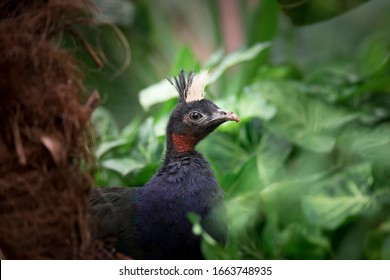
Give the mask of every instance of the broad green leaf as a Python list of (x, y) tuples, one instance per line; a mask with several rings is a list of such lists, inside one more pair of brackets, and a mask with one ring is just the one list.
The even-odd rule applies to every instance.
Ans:
[(98, 135), (102, 141), (106, 140), (107, 139), (112, 139), (117, 136), (119, 135), (119, 129), (117, 124), (113, 116), (110, 111), (105, 108), (101, 106), (98, 106), (94, 111), (92, 115), (92, 121), (97, 131)]
[(301, 133), (297, 133), (294, 138), (293, 138), (296, 144), (309, 150), (317, 152), (324, 153), (331, 151), (334, 148), (336, 141), (334, 137), (323, 134), (314, 133), (312, 132), (302, 131)]
[(265, 99), (262, 95), (254, 93), (253, 91), (245, 90), (244, 93), (240, 97), (238, 101), (238, 109), (237, 113), (241, 119), (247, 118), (258, 117), (262, 119), (267, 120), (271, 119), (276, 113), (276, 108)]
[(390, 135), (388, 134), (390, 131), (389, 129), (379, 130), (374, 130), (370, 132), (368, 130), (366, 135), (361, 135), (361, 137), (357, 138), (352, 145), (352, 149), (361, 153), (366, 156), (374, 156), (373, 152), (375, 151), (375, 155), (377, 155), (381, 152), (385, 152), (390, 150)]
[(186, 47), (181, 48), (176, 57), (171, 72), (171, 76), (176, 76), (182, 70), (183, 70), (187, 73), (191, 71), (198, 72), (201, 70), (200, 64), (199, 64), (198, 60), (192, 50), (189, 46), (184, 46)]
[(145, 164), (131, 159), (129, 158), (122, 158), (118, 159), (110, 159), (101, 161), (101, 165), (105, 168), (115, 171), (119, 173), (123, 176), (125, 176), (132, 172), (140, 169), (144, 167), (146, 165)]
[(253, 59), (260, 53), (271, 46), (272, 45), (268, 42), (264, 42), (266, 43), (259, 43), (247, 49), (242, 49), (232, 53), (232, 54), (227, 55), (221, 62), (214, 70), (210, 77), (210, 83), (212, 83), (216, 81), (228, 68), (246, 61), (249, 61)]
[(370, 207), (373, 202), (368, 196), (359, 195), (355, 197), (354, 196), (336, 197), (323, 197), (319, 196), (307, 197), (303, 199), (302, 204), (303, 210), (306, 216), (311, 223), (322, 228), (332, 230), (336, 228), (342, 224), (348, 217), (361, 213), (365, 208)]
[(136, 137), (138, 132), (138, 128), (140, 124), (138, 119), (131, 121), (127, 126), (124, 127), (117, 138), (113, 140), (108, 140), (102, 141), (100, 142), (96, 151), (96, 155), (99, 159), (100, 158), (106, 153), (114, 149), (125, 146), (131, 146)]
[(304, 197), (302, 201), (302, 210), (309, 221), (314, 225), (327, 229), (333, 230), (342, 224), (348, 218), (363, 213), (370, 213), (377, 209), (378, 205), (376, 200), (369, 192), (371, 186), (373, 182), (373, 178), (371, 174), (371, 167), (367, 164), (363, 164), (354, 166), (326, 181), (322, 188), (322, 192)]
[[(307, 94), (317, 99), (325, 100), (332, 104), (341, 100), (351, 99), (352, 91), (356, 91), (360, 86), (361, 81), (359, 76), (356, 72), (356, 67), (342, 62), (337, 63), (327, 64), (325, 66), (319, 67), (306, 75), (304, 84), (303, 85)], [(359, 84), (359, 87), (355, 86)]]
[[(264, 42), (273, 40), (275, 36), (277, 36), (279, 30), (278, 29), (280, 20), (279, 19), (280, 10), (275, 0), (271, 1), (261, 1), (257, 3), (257, 7), (248, 3), (247, 20), (249, 24), (247, 28), (247, 39), (246, 41), (247, 45), (251, 45), (255, 44), (259, 42)], [(264, 60), (258, 57), (253, 61), (254, 65), (255, 66), (259, 67)]]
[(320, 229), (309, 226), (304, 223), (298, 223), (294, 222), (289, 224), (286, 229), (281, 232), (279, 238), (283, 241), (282, 246), (283, 254), (289, 259), (294, 259), (301, 258), (306, 260), (315, 259), (324, 259), (329, 251), (330, 244), (327, 238), (322, 234)]
[(208, 69), (213, 67), (217, 65), (223, 58), (224, 56), (224, 52), (223, 48), (220, 48), (212, 54), (206, 63), (205, 62), (204, 68)]
[(259, 190), (254, 189), (253, 191), (246, 192), (240, 193), (231, 198), (226, 201), (227, 217), (229, 225), (229, 229), (230, 235), (235, 238), (239, 238), (247, 229), (255, 224), (260, 214), (263, 207), (261, 200), (261, 194)]
[(292, 64), (276, 66), (272, 65), (265, 64), (258, 68), (257, 73), (255, 80), (257, 81), (275, 79), (297, 79), (301, 78), (301, 74), (296, 66)]
[(120, 134), (120, 138), (125, 138), (131, 141), (135, 138), (138, 131), (138, 129), (140, 125), (140, 120), (139, 118), (135, 118), (127, 125), (121, 130)]
[(221, 183), (221, 185), (226, 186), (225, 188), (227, 192), (229, 197), (235, 197), (238, 195), (243, 194), (254, 191), (260, 191), (262, 187), (257, 169), (257, 161), (256, 156), (253, 156), (247, 160), (241, 167), (237, 174), (235, 174), (233, 182), (229, 177), (222, 178), (225, 179)]
[(159, 161), (161, 157), (162, 147), (163, 142), (161, 137), (157, 137), (155, 133), (154, 122), (152, 117), (149, 117), (143, 122), (138, 131), (138, 139), (136, 147), (139, 154), (140, 154), (144, 161), (150, 163), (155, 161)]
[[(302, 84), (291, 81), (264, 81), (255, 85), (252, 89), (265, 97), (270, 102), (276, 106), (278, 110), (278, 114), (285, 116), (288, 121), (290, 121), (297, 125), (301, 125), (307, 128), (308, 131), (317, 132), (325, 130), (338, 128), (347, 123), (357, 118), (359, 116), (355, 113), (351, 113), (344, 109), (329, 105), (310, 97), (306, 96)], [(288, 116), (292, 118), (291, 120), (288, 120)]]
[[(236, 137), (227, 137), (230, 135), (225, 133), (220, 133), (216, 131), (209, 136), (198, 145), (197, 149), (203, 153), (212, 165), (218, 179), (220, 179), (220, 183), (222, 187), (225, 187), (225, 184), (223, 184), (226, 180), (226, 187), (233, 185), (230, 179), (231, 174), (241, 169), (243, 163), (248, 160), (248, 152), (239, 145)], [(223, 179), (223, 177), (230, 177), (227, 179)]]
[(231, 135), (237, 134), (238, 139), (236, 139), (235, 145), (239, 145), (244, 151), (246, 155), (246, 160), (255, 153), (256, 153), (261, 141), (262, 136), (265, 132), (264, 127), (260, 119), (258, 118), (251, 118), (240, 123), (238, 130), (234, 131), (234, 134)]
[(211, 243), (204, 241), (206, 240), (202, 240), (201, 247), (202, 252), (206, 259), (209, 260), (232, 260), (241, 259), (238, 255), (238, 249), (236, 245), (230, 244), (228, 246), (224, 246), (217, 244), (209, 244)]
[(367, 77), (383, 74), (387, 74), (390, 64), (390, 50), (389, 52), (390, 45), (389, 40), (384, 38), (375, 38), (367, 42), (363, 45), (359, 59), (359, 69), (362, 76)]
[(358, 156), (376, 163), (382, 166), (389, 166), (390, 150), (390, 127), (386, 126), (375, 129), (371, 129), (363, 128), (350, 130), (346, 131), (341, 135), (340, 140), (340, 145), (339, 145), (343, 152)]
[(324, 179), (329, 177), (330, 174), (333, 174), (334, 170), (328, 170), (303, 176), (283, 176), (278, 180), (268, 185), (261, 191), (261, 195), (264, 206), (267, 210), (267, 212), (275, 212), (279, 216), (279, 220), (281, 223), (302, 222), (304, 218), (300, 207), (302, 198), (310, 193), (310, 191), (316, 188)]
[(96, 155), (99, 160), (103, 155), (111, 150), (119, 147), (124, 146), (129, 144), (129, 140), (120, 138), (115, 140), (102, 142), (99, 146), (96, 151)]
[(279, 4), (288, 17), (290, 17), (294, 24), (299, 25), (304, 25), (311, 24), (331, 18), (337, 16), (350, 10), (370, 0), (326, 0), (328, 1), (318, 0), (303, 1), (301, 0), (278, 0)]
[(192, 213), (188, 213), (187, 217), (190, 221), (192, 224), (192, 231), (195, 235), (203, 237), (202, 238), (202, 239), (211, 245), (216, 245), (217, 243), (202, 227), (201, 222), (201, 218), (198, 214)]
[(192, 224), (193, 225), (192, 230), (194, 234), (200, 236), (202, 232), (202, 228), (200, 224), (201, 220), (200, 216), (194, 213), (188, 213), (187, 217), (188, 219)]
[(169, 120), (169, 116), (167, 115), (163, 117), (160, 117), (156, 122), (154, 126), (155, 134), (157, 137), (160, 136), (165, 136), (166, 134), (166, 128)]
[(282, 139), (270, 134), (267, 134), (262, 137), (261, 144), (258, 150), (257, 157), (257, 167), (259, 175), (263, 185), (267, 185), (279, 179), (277, 175), (281, 176), (280, 171), (282, 169), (284, 162), (292, 150), (292, 146), (287, 142)]
[(153, 105), (164, 102), (170, 99), (174, 98), (178, 96), (178, 94), (175, 88), (166, 80), (163, 80), (159, 82), (148, 87), (144, 89), (139, 92), (139, 101), (144, 110), (148, 111), (152, 105)]
[[(247, 16), (246, 14), (247, 28), (246, 45), (251, 46), (260, 43), (273, 41), (278, 35), (280, 19), (280, 10), (275, 0), (271, 1), (261, 1), (257, 2), (257, 6), (254, 6), (248, 3), (247, 8)], [(237, 84), (237, 90), (240, 90), (249, 84), (253, 82), (260, 67), (261, 67), (271, 60), (271, 49), (269, 48), (259, 53), (252, 59), (243, 65), (239, 74), (239, 81)]]
[(303, 148), (316, 152), (329, 152), (334, 148), (335, 140), (334, 135), (334, 130), (339, 128), (358, 117), (358, 115), (343, 109), (328, 105), (305, 95), (303, 88), (300, 83), (284, 81), (262, 81), (247, 89), (262, 96), (272, 105), (276, 107), (276, 113), (274, 117), (267, 122), (267, 126), (274, 132), (290, 140)]

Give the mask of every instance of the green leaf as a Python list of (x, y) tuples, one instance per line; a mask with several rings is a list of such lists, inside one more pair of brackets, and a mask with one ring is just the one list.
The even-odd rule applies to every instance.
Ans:
[(290, 223), (280, 234), (280, 238), (282, 241), (282, 249), (285, 256), (289, 259), (303, 259), (307, 260), (314, 259), (323, 259), (329, 251), (330, 245), (328, 240), (322, 233), (320, 229), (309, 226), (304, 223)]
[(226, 186), (225, 188), (228, 193), (228, 197), (234, 197), (240, 194), (243, 194), (254, 191), (260, 191), (262, 186), (257, 169), (257, 160), (256, 156), (252, 156), (242, 165), (239, 171), (235, 175), (233, 180), (229, 177), (224, 177), (221, 183), (222, 186)]
[(265, 43), (259, 43), (247, 49), (242, 49), (232, 53), (232, 54), (227, 55), (221, 62), (214, 70), (210, 77), (210, 81), (209, 82), (210, 84), (214, 82), (229, 68), (236, 65), (246, 61), (249, 61), (253, 59), (257, 56), (263, 51), (271, 46), (272, 45), (268, 42), (263, 42)]
[(390, 50), (389, 52), (390, 45), (387, 39), (380, 38), (376, 38), (370, 40), (363, 45), (359, 59), (359, 69), (362, 76), (365, 77), (377, 76), (382, 74), (386, 74), (389, 68), (390, 64)]
[(137, 147), (138, 149), (143, 155), (148, 162), (150, 162), (154, 159), (157, 154), (159, 147), (160, 142), (155, 133), (154, 125), (152, 116), (151, 118), (150, 116), (149, 118), (145, 120), (143, 124), (141, 125), (139, 130), (138, 133), (138, 140)]
[(140, 120), (139, 118), (135, 118), (121, 130), (120, 134), (120, 138), (125, 138), (129, 140), (130, 143), (134, 138), (135, 138), (140, 125)]
[(192, 230), (193, 233), (198, 236), (202, 234), (202, 228), (200, 224), (201, 219), (200, 216), (194, 213), (188, 213), (187, 217), (193, 225)]
[(300, 222), (302, 219), (302, 212), (300, 208), (301, 201), (303, 196), (307, 195), (313, 185), (318, 184), (319, 181), (329, 174), (327, 172), (326, 172), (316, 174), (303, 177), (292, 178), (282, 177), (277, 181), (265, 187), (261, 192), (262, 200), (267, 213), (275, 213), (278, 217), (280, 222), (288, 224), (292, 222)]
[(238, 250), (237, 246), (232, 245), (226, 246), (225, 247), (217, 243), (218, 244), (210, 244), (210, 243), (203, 240), (202, 239), (201, 248), (202, 252), (206, 259), (211, 260), (228, 260), (241, 259), (238, 255)]
[(240, 193), (231, 198), (226, 201), (227, 215), (229, 223), (229, 230), (231, 235), (237, 238), (249, 227), (253, 225), (256, 221), (258, 216), (261, 212), (262, 207), (261, 200), (261, 195), (260, 190), (253, 189), (255, 190)]
[(166, 129), (169, 119), (169, 115), (165, 115), (167, 116), (160, 117), (156, 122), (154, 126), (155, 135), (158, 137), (159, 136), (165, 136), (166, 134)]
[[(257, 2), (257, 6), (253, 8), (253, 5), (248, 4), (247, 11), (248, 9), (247, 22), (247, 29), (246, 27), (247, 35), (246, 42), (247, 46), (252, 46), (257, 43), (266, 42), (271, 42), (277, 35), (279, 30), (280, 14), (280, 10), (275, 0), (271, 0), (267, 1), (261, 1)], [(240, 75), (240, 82), (238, 85), (237, 89), (241, 89), (246, 85), (252, 83), (260, 67), (266, 64), (265, 63), (270, 61), (271, 53), (271, 49), (266, 49), (265, 51), (261, 52), (255, 57), (243, 66)]]
[(163, 80), (150, 86), (144, 89), (139, 92), (139, 101), (144, 110), (148, 111), (152, 105), (153, 105), (164, 102), (170, 99), (174, 98), (178, 96), (178, 94), (174, 87), (166, 80)]
[(246, 89), (262, 96), (272, 105), (276, 108), (276, 113), (274, 117), (267, 121), (267, 126), (274, 132), (290, 140), (300, 146), (311, 151), (323, 153), (331, 151), (334, 147), (335, 143), (334, 131), (349, 122), (357, 118), (358, 114), (349, 112), (343, 109), (323, 103), (304, 94), (304, 88), (300, 83), (287, 81), (262, 81)]
[[(279, 12), (280, 10), (275, 0), (270, 0), (268, 1), (264, 1), (258, 2), (256, 7), (254, 7), (248, 3), (249, 4), (247, 8), (249, 13), (247, 16), (248, 17), (247, 36), (247, 45), (252, 45), (261, 42), (270, 41), (277, 35), (279, 23)], [(264, 60), (257, 57), (254, 63), (258, 68)]]
[(296, 0), (278, 0), (279, 3), (282, 9), (287, 15), (296, 25), (304, 25), (311, 24), (331, 18), (337, 16), (350, 10), (370, 0), (329, 0), (325, 1), (321, 0), (312, 0), (308, 1)]
[(261, 144), (258, 150), (257, 159), (257, 167), (259, 175), (263, 185), (268, 185), (273, 182), (279, 179), (280, 174), (280, 170), (282, 169), (285, 159), (286, 160), (292, 149), (292, 146), (287, 142), (282, 139), (270, 134), (265, 134), (262, 138)]
[(181, 48), (176, 57), (171, 72), (171, 76), (177, 76), (180, 71), (183, 70), (187, 73), (191, 71), (199, 72), (201, 69), (199, 62), (192, 50), (189, 46), (184, 46), (186, 47)]
[(138, 128), (140, 124), (139, 119), (134, 119), (136, 120), (131, 121), (128, 125), (124, 127), (117, 138), (113, 140), (108, 140), (102, 141), (100, 142), (96, 151), (96, 155), (99, 160), (103, 155), (112, 150), (119, 148), (119, 147), (130, 146), (132, 145), (136, 137), (138, 132)]
[(144, 167), (145, 165), (146, 164), (142, 163), (136, 161), (129, 158), (122, 158), (118, 159), (110, 159), (101, 161), (101, 164), (104, 168), (109, 169), (115, 171), (119, 173), (123, 176), (125, 176), (132, 172), (140, 169)]
[(126, 139), (120, 139), (122, 138), (114, 140), (103, 142), (101, 143), (96, 151), (96, 155), (99, 160), (103, 155), (111, 150), (119, 147), (124, 146), (129, 144), (129, 141)]
[(262, 119), (267, 120), (271, 119), (276, 113), (276, 107), (271, 104), (261, 95), (249, 90), (245, 90), (244, 93), (240, 97), (238, 103), (238, 109), (237, 113), (241, 119), (247, 118), (258, 117)]
[(368, 206), (372, 203), (370, 197), (364, 196), (355, 197), (351, 196), (339, 197), (335, 198), (327, 197), (316, 196), (312, 197), (306, 197), (303, 201), (302, 207), (305, 214), (310, 222), (314, 225), (333, 230), (339, 226), (349, 217), (360, 213)]
[(303, 131), (301, 132), (296, 134), (294, 138), (294, 142), (300, 146), (305, 148), (311, 151), (322, 153), (325, 153), (331, 151), (334, 147), (336, 142), (335, 138), (324, 134), (319, 134), (308, 131)]
[[(216, 131), (210, 135), (203, 141), (199, 144), (198, 149), (204, 153), (211, 164), (216, 173), (217, 177), (224, 188), (225, 185), (221, 183), (226, 181), (226, 186), (231, 186), (230, 174), (240, 169), (243, 163), (247, 161), (248, 157), (248, 152), (239, 145), (233, 134), (232, 137), (228, 137), (229, 134)], [(219, 176), (218, 172), (222, 173), (220, 177)], [(222, 177), (230, 177), (225, 179), (221, 178)]]
[(301, 78), (301, 74), (296, 66), (292, 64), (282, 65), (275, 66), (275, 65), (264, 64), (257, 69), (257, 74), (255, 80), (258, 81), (264, 80), (279, 79), (297, 79)]
[(311, 224), (324, 228), (332, 230), (340, 226), (347, 218), (363, 213), (368, 214), (377, 209), (378, 205), (376, 200), (369, 192), (371, 186), (373, 182), (373, 178), (371, 174), (371, 168), (369, 164), (362, 164), (349, 168), (344, 172), (335, 176), (326, 182), (323, 187), (323, 192), (317, 194), (304, 197), (302, 201), (302, 208), (305, 215)]
[(344, 132), (340, 137), (339, 145), (343, 152), (347, 154), (356, 155), (360, 157), (380, 165), (381, 166), (389, 166), (390, 150), (390, 126), (384, 126), (373, 129), (364, 128), (356, 129), (351, 129)]
[(220, 48), (212, 54), (211, 55), (206, 63), (205, 62), (204, 68), (208, 69), (213, 67), (217, 65), (224, 57), (224, 52), (223, 48)]
[(201, 225), (201, 217), (198, 215), (194, 213), (188, 213), (187, 217), (190, 221), (192, 224), (192, 231), (195, 235), (203, 237), (202, 238), (202, 239), (211, 245), (215, 245), (218, 243), (205, 231), (204, 231)]
[(111, 139), (119, 135), (119, 129), (117, 124), (113, 116), (110, 111), (105, 108), (101, 106), (98, 106), (94, 111), (92, 115), (92, 121), (94, 125), (101, 140)]

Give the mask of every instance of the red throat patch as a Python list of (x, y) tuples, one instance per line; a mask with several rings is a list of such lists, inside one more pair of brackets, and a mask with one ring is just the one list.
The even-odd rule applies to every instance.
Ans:
[(172, 133), (172, 138), (173, 146), (175, 151), (181, 153), (193, 150), (197, 142), (195, 137), (185, 135), (173, 134)]

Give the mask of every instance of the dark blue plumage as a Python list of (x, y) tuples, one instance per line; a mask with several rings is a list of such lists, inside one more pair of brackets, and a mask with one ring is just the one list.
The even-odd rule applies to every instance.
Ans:
[(179, 103), (172, 113), (167, 128), (167, 148), (162, 166), (148, 183), (140, 188), (102, 188), (94, 190), (91, 195), (92, 214), (96, 225), (97, 238), (104, 240), (111, 240), (118, 251), (135, 258), (146, 259), (201, 259), (200, 244), (199, 238), (192, 233), (192, 226), (187, 217), (189, 213), (196, 213), (202, 218), (201, 222), (203, 227), (214, 239), (223, 244), (226, 240), (226, 224), (224, 216), (223, 192), (218, 183), (206, 159), (200, 154), (194, 150), (196, 144), (222, 123), (230, 120), (239, 121), (235, 114), (224, 111), (208, 100), (203, 99), (187, 102), (189, 94), (199, 94), (191, 92), (194, 88), (203, 90), (202, 85), (193, 85), (197, 80), (197, 76), (190, 74), (187, 78), (182, 71), (174, 84), (180, 93)]

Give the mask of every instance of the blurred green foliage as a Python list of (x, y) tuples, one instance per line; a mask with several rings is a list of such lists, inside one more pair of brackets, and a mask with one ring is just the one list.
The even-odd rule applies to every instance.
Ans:
[(281, 7), (296, 25), (303, 25), (310, 24), (324, 20), (338, 15), (347, 12), (347, 11), (370, 0), (329, 0), (325, 1), (321, 0), (309, 0), (305, 1), (299, 0), (277, 0)]
[[(96, 184), (103, 186), (121, 185), (130, 187), (144, 185), (158, 168), (164, 151), (165, 127), (170, 113), (176, 104), (176, 92), (159, 73), (163, 69), (167, 75), (176, 75), (180, 69), (191, 70), (209, 69), (212, 74), (211, 82), (207, 89), (208, 97), (221, 107), (235, 112), (243, 119), (240, 123), (224, 124), (197, 147), (210, 162), (219, 182), (225, 191), (229, 225), (229, 244), (225, 247), (218, 245), (201, 229), (196, 215), (189, 217), (194, 224), (194, 232), (203, 237), (202, 247), (205, 257), (211, 259), (390, 259), (390, 45), (389, 34), (376, 26), (358, 40), (345, 41), (347, 51), (343, 55), (333, 51), (323, 57), (329, 39), (324, 32), (324, 49), (318, 48), (318, 42), (305, 40), (302, 29), (289, 25), (275, 1), (264, 1), (251, 11), (247, 6), (242, 9), (245, 20), (245, 47), (229, 54), (224, 54), (219, 26), (214, 27), (216, 50), (207, 61), (200, 61), (189, 46), (165, 41), (175, 37), (175, 33), (164, 20), (164, 10), (160, 15), (148, 1), (133, 1), (127, 8), (134, 17), (131, 26), (121, 28), (134, 51), (131, 65), (119, 79), (141, 79), (127, 89), (137, 87), (139, 107), (129, 110), (130, 121), (108, 103), (98, 108), (93, 116), (97, 131), (97, 155), (99, 166), (96, 176)], [(314, 64), (303, 54), (293, 52), (297, 41), (304, 50), (312, 43), (318, 53)], [(209, 9), (212, 24), (218, 25), (218, 9), (213, 1), (201, 2)], [(164, 68), (149, 62), (157, 55), (174, 62)], [(170, 8), (181, 11), (180, 1), (166, 1)], [(123, 14), (116, 16), (111, 14), (114, 23), (123, 24)], [(99, 83), (91, 82), (90, 87), (106, 82), (100, 79)], [(115, 88), (108, 96), (119, 95)], [(142, 33), (142, 41), (132, 36)], [(133, 78), (129, 73), (137, 73)]]

